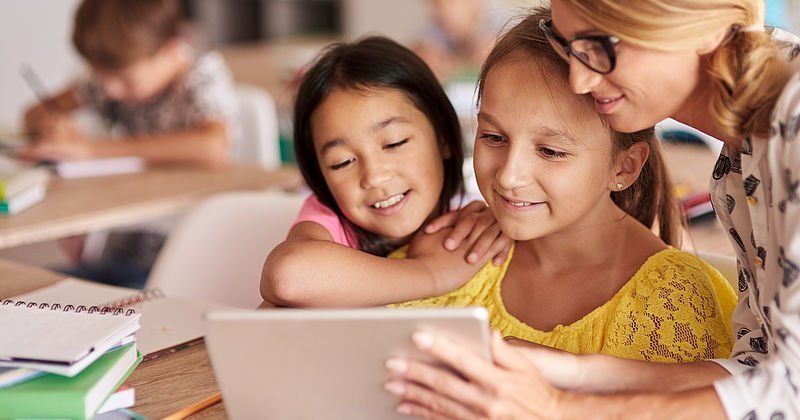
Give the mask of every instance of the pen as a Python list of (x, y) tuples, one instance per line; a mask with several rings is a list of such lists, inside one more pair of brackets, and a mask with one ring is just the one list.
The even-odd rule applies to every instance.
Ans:
[(187, 407), (165, 417), (161, 420), (181, 420), (185, 418), (217, 403), (222, 400), (221, 393), (217, 393), (203, 400), (197, 402)]
[(20, 74), (39, 101), (44, 106), (51, 111), (59, 111), (53, 104), (49, 102), (49, 95), (43, 83), (31, 66), (26, 63), (23, 63), (20, 70)]

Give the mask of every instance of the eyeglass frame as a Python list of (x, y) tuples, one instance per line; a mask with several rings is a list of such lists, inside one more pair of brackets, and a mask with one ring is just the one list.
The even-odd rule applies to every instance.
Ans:
[[(615, 46), (621, 42), (621, 39), (613, 35), (577, 35), (568, 41), (556, 31), (553, 25), (552, 18), (544, 19), (539, 20), (539, 28), (551, 44), (556, 43), (567, 56), (560, 55), (566, 59), (571, 55), (588, 68), (596, 73), (604, 75), (610, 74), (616, 68), (617, 56)], [(601, 45), (609, 60), (609, 69), (606, 71), (601, 71), (593, 67), (587, 60), (585, 62), (572, 48), (572, 43), (579, 40), (596, 41)]]

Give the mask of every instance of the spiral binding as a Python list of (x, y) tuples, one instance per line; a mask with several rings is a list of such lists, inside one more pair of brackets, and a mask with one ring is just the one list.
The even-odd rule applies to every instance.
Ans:
[(164, 297), (164, 293), (158, 288), (153, 288), (151, 289), (146, 289), (137, 294), (102, 304), (103, 307), (120, 308), (127, 308), (152, 299)]
[(97, 313), (103, 315), (123, 315), (127, 316), (135, 314), (135, 310), (129, 307), (148, 300), (165, 296), (159, 289), (148, 289), (134, 295), (99, 305), (91, 305), (91, 306), (66, 304), (62, 305), (58, 303), (37, 302), (7, 299), (0, 299), (0, 305), (4, 306), (11, 305), (16, 307), (23, 306), (29, 308), (47, 309), (56, 311), (59, 310), (66, 312), (87, 313)]
[(119, 315), (123, 314), (127, 316), (135, 314), (135, 310), (131, 309), (126, 310), (122, 307), (118, 307), (98, 305), (93, 305), (89, 306), (81, 305), (76, 306), (71, 304), (62, 305), (58, 303), (51, 304), (46, 302), (37, 303), (37, 302), (6, 299), (0, 302), (4, 306), (10, 305), (16, 307), (23, 306), (29, 308), (47, 309), (55, 311), (60, 310), (65, 312), (88, 313), (98, 313), (102, 315), (110, 314), (111, 315)]

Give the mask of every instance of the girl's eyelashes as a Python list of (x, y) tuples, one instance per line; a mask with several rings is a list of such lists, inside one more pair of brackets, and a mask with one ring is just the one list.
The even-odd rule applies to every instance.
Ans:
[(567, 153), (546, 147), (538, 147), (537, 149), (541, 155), (547, 159), (555, 160), (556, 159), (563, 159), (567, 157)]
[(351, 158), (347, 160), (336, 164), (331, 165), (330, 168), (332, 170), (338, 170), (346, 167), (356, 160), (353, 158)]
[(409, 139), (408, 138), (392, 143), (388, 144), (383, 147), (386, 149), (393, 149), (401, 146), (407, 143), (408, 143)]
[(501, 145), (505, 143), (505, 139), (501, 136), (493, 134), (483, 133), (478, 137), (482, 140), (488, 145)]

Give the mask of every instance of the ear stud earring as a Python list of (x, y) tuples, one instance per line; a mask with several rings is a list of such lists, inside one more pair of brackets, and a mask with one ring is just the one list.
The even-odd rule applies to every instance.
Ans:
[(616, 183), (616, 186), (617, 190), (622, 191), (624, 189), (624, 185), (621, 183)]

